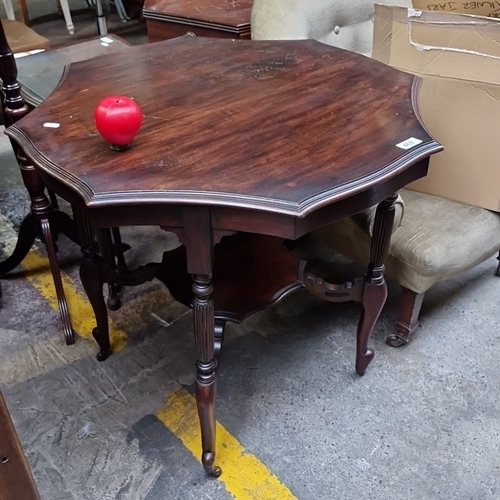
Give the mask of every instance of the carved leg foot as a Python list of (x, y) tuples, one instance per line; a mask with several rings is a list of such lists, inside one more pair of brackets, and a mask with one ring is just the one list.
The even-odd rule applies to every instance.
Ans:
[(201, 428), (202, 436), (202, 448), (203, 450), (201, 459), (204, 469), (208, 475), (218, 478), (222, 472), (221, 468), (215, 465), (216, 434), (215, 429), (216, 425), (215, 418), (215, 383), (207, 385), (200, 383), (197, 379), (196, 388), (196, 397)]
[(374, 357), (374, 351), (368, 348), (368, 342), (372, 331), (378, 319), (387, 298), (387, 287), (385, 283), (379, 285), (375, 285), (368, 283), (365, 284), (362, 303), (363, 309), (361, 317), (358, 325), (357, 338), (356, 365), (356, 372), (360, 375), (364, 374), (368, 366)]
[(220, 477), (222, 473), (222, 469), (218, 466), (213, 466), (213, 463), (215, 459), (215, 455), (210, 453), (205, 453), (204, 452), (202, 461), (203, 461), (204, 468), (208, 475), (212, 477), (216, 478)]
[(497, 258), (497, 259), (499, 262), (499, 263), (496, 269), (496, 276), (500, 276), (500, 252), (499, 255)]
[(75, 344), (75, 336), (71, 326), (68, 309), (63, 286), (59, 266), (57, 260), (56, 251), (50, 224), (48, 219), (42, 219), (40, 222), (42, 234), (44, 239), (56, 292), (63, 330), (65, 341), (67, 345)]
[(99, 330), (96, 326), (92, 331), (92, 335), (100, 347), (100, 350), (96, 356), (97, 360), (101, 362), (107, 359), (111, 353), (110, 343), (109, 340), (109, 336), (105, 335), (101, 335)]
[(39, 221), (30, 213), (23, 221), (20, 228), (17, 243), (12, 255), (2, 262), (0, 262), (0, 276), (1, 276), (9, 272), (20, 264), (29, 252), (34, 243), (36, 238), (39, 234)]
[(111, 353), (108, 319), (106, 306), (103, 294), (103, 284), (100, 273), (98, 259), (95, 253), (93, 254), (86, 249), (83, 250), (84, 256), (80, 269), (80, 275), (81, 281), (93, 309), (96, 319), (97, 327), (93, 329), (92, 334), (99, 346), (100, 350), (97, 356), (98, 362), (107, 359)]
[(214, 346), (215, 334), (214, 313), (213, 302), (210, 297), (213, 289), (211, 282), (211, 276), (193, 275), (193, 290), (194, 296), (193, 311), (195, 344), (197, 355), (196, 399), (201, 428), (202, 442), (202, 455), (201, 459), (205, 470), (210, 476), (219, 477), (222, 471), (219, 467), (215, 466), (216, 436), (215, 399), (216, 364)]
[(399, 305), (398, 320), (396, 326), (396, 332), (389, 335), (386, 339), (386, 343), (393, 347), (399, 347), (408, 343), (412, 334), (417, 330), (419, 325), (418, 318), (423, 300), (424, 296), (424, 293), (417, 293), (402, 286), (402, 294)]

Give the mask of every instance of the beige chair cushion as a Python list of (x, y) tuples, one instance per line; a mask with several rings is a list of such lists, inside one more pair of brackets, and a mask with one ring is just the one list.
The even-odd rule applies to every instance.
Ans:
[[(390, 251), (386, 261), (386, 275), (403, 286), (418, 293), (423, 293), (436, 283), (456, 276), (489, 258), (500, 250), (500, 214), (449, 200), (408, 190), (402, 190), (401, 194), (405, 202), (405, 209), (403, 223), (393, 234)], [(314, 232), (311, 240), (326, 245), (342, 254), (366, 265), (369, 261), (370, 245), (370, 236), (365, 228), (351, 216), (338, 222)]]
[(50, 44), (49, 40), (35, 32), (35, 31), (27, 26), (23, 23), (16, 21), (3, 19), (2, 22), (7, 40), (12, 51), (15, 55), (22, 52), (28, 52), (32, 50), (42, 49), (46, 50), (50, 49)]
[[(298, 39), (315, 39), (327, 44), (371, 56), (373, 31), (373, 0), (254, 0), (251, 16), (251, 38), (257, 40)], [(379, 0), (379, 3), (395, 4), (409, 7), (413, 6), (411, 0)]]

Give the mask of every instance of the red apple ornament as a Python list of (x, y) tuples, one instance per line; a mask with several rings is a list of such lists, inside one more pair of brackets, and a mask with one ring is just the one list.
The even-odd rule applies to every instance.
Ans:
[(134, 138), (139, 130), (142, 120), (142, 113), (140, 107), (136, 104), (134, 100), (124, 96), (108, 96), (99, 102), (94, 112), (94, 122), (97, 129), (101, 136), (110, 144), (110, 148), (116, 151), (122, 151), (128, 148), (130, 143)]

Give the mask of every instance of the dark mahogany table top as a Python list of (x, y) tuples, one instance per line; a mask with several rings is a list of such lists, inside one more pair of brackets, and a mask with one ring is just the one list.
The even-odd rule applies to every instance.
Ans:
[[(188, 37), (133, 47), (126, 51), (74, 64), (58, 88), (36, 109), (8, 130), (8, 134), (19, 141), (28, 155), (40, 169), (78, 193), (88, 207), (115, 205), (190, 204), (245, 208), (302, 217), (323, 206), (354, 195), (394, 177), (416, 162), (442, 149), (425, 131), (417, 116), (416, 97), (419, 80), (369, 58), (309, 40), (293, 41), (241, 41)], [(144, 116), (142, 128), (128, 151), (113, 152), (97, 133), (93, 123), (93, 110), (101, 98), (119, 94), (131, 97), (141, 106)], [(423, 142), (406, 151), (396, 145), (412, 137)], [(45, 122), (60, 123), (60, 128), (44, 128)]]

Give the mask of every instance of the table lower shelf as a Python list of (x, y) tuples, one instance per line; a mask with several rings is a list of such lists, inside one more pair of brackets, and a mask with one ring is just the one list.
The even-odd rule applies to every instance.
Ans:
[[(131, 271), (118, 272), (109, 266), (109, 261), (91, 253), (82, 262), (81, 277), (96, 316), (97, 327), (92, 332), (101, 349), (96, 358), (101, 362), (110, 355), (111, 351), (107, 313), (102, 294), (102, 284), (109, 283), (112, 290), (118, 286), (134, 286), (157, 278), (163, 282), (176, 300), (195, 309), (195, 336), (205, 337), (203, 342), (214, 342), (215, 358), (217, 365), (222, 345), (224, 326), (227, 321), (239, 322), (249, 315), (270, 307), (285, 297), (297, 291), (304, 289), (328, 302), (339, 302), (354, 301), (362, 303), (362, 312), (357, 330), (356, 371), (360, 374), (364, 373), (374, 354), (368, 347), (368, 340), (387, 297), (387, 288), (382, 273), (383, 267), (369, 266), (367, 275), (341, 284), (331, 283), (309, 271), (307, 261), (292, 255), (279, 238), (247, 233), (238, 233), (223, 238), (214, 250), (214, 263), (212, 276), (196, 276), (194, 283), (188, 271), (186, 252), (183, 246), (163, 254), (162, 263), (150, 263)], [(208, 319), (202, 314), (214, 314), (214, 331), (209, 333), (205, 329)], [(214, 305), (206, 307), (209, 296)], [(197, 324), (202, 326), (203, 332), (197, 331)], [(198, 292), (195, 299), (193, 288)]]
[[(246, 233), (239, 233), (224, 237), (215, 248), (215, 256), (212, 281), (213, 287), (212, 298), (214, 302), (215, 318), (227, 321), (239, 322), (249, 315), (272, 306), (285, 297), (304, 288), (300, 278), (305, 262), (291, 254), (281, 239), (277, 238)], [(191, 307), (193, 298), (191, 277), (187, 271), (186, 247), (182, 246), (164, 254), (162, 262), (149, 279), (156, 278), (163, 282), (177, 301)], [(131, 281), (122, 274), (117, 280), (118, 284), (130, 285)], [(129, 274), (140, 274), (144, 272), (140, 269)]]

